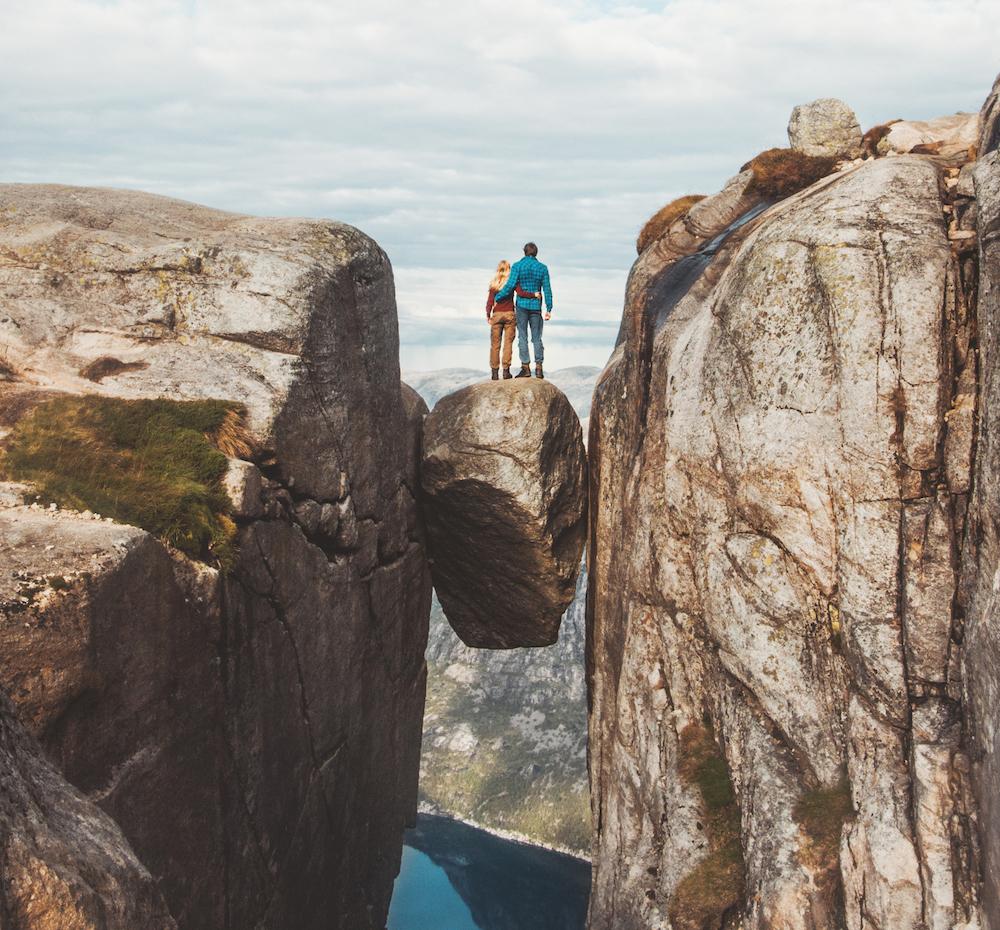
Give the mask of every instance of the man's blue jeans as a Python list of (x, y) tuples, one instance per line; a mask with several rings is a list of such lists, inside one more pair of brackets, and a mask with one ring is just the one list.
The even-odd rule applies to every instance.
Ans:
[(516, 308), (516, 324), (518, 335), (518, 345), (521, 364), (525, 366), (530, 364), (528, 345), (528, 330), (530, 327), (535, 364), (542, 365), (544, 354), (542, 338), (543, 322), (542, 311), (529, 311)]

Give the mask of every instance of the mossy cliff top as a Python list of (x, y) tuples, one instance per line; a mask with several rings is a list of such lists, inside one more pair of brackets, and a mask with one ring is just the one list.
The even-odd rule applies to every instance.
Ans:
[(30, 483), (42, 502), (94, 512), (143, 528), (191, 557), (227, 566), (232, 562), (235, 527), (229, 516), (230, 504), (222, 483), (227, 467), (226, 453), (245, 456), (250, 450), (242, 428), (243, 409), (235, 403), (215, 400), (181, 401), (162, 399), (129, 400), (88, 395), (60, 397), (41, 404), (15, 425), (0, 456), (0, 477)]

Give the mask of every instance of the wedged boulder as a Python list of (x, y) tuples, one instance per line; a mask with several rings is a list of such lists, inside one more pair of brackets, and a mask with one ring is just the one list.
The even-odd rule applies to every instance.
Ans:
[(798, 106), (793, 109), (787, 129), (790, 147), (809, 156), (823, 156), (839, 158), (854, 158), (861, 152), (862, 133), (856, 115), (848, 104), (835, 98), (823, 98)]
[(13, 930), (52, 930), (57, 927), (78, 930), (177, 930), (151, 874), (145, 869), (112, 819), (65, 781), (22, 726), (9, 700), (0, 692), (0, 852), (0, 919)]
[(524, 380), (478, 383), (442, 398), (425, 421), (421, 478), (434, 584), (447, 619), (465, 644), (485, 649), (552, 645), (557, 639), (561, 616), (572, 601), (585, 537), (587, 509), (586, 457), (579, 420), (564, 394), (548, 381)]

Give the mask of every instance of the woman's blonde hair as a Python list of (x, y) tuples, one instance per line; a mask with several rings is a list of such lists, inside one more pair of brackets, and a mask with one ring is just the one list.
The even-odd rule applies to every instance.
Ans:
[(490, 284), (491, 289), (498, 291), (506, 284), (510, 274), (511, 266), (509, 262), (505, 260), (501, 260), (498, 264), (495, 274)]

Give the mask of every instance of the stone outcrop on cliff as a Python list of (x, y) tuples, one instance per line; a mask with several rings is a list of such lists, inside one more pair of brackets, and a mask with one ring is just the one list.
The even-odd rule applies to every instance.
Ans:
[(658, 242), (641, 255), (630, 276), (619, 344), (596, 389), (590, 431), (591, 507), (588, 673), (591, 695), (590, 758), (595, 838), (590, 930), (716, 927), (917, 930), (975, 926), (978, 918), (975, 818), (962, 739), (962, 623), (954, 608), (973, 449), (972, 411), (975, 397), (975, 210), (960, 189), (959, 169), (969, 153), (956, 152), (946, 162), (932, 154), (856, 161), (758, 215), (735, 186), (726, 211), (686, 250)]
[(184, 557), (144, 531), (94, 516), (23, 504), (16, 488), (0, 502), (0, 546), (3, 550), (0, 684), (66, 779), (113, 818), (156, 881), (181, 929), (381, 927), (399, 858), (401, 829), (415, 811), (430, 588), (415, 500), (422, 404), (400, 385), (392, 274), (386, 255), (359, 231), (331, 222), (246, 218), (140, 193), (13, 184), (0, 188), (0, 329), (4, 377), (0, 384), (0, 423), (7, 434), (54, 397), (97, 394), (113, 398), (224, 399), (246, 406), (246, 442), (236, 444), (224, 485), (232, 500), (236, 552), (226, 572)]
[(71, 787), (43, 756), (40, 748), (24, 729), (8, 699), (0, 693), (0, 876), (0, 925), (16, 930), (27, 927), (48, 930), (71, 927), (80, 930), (175, 930), (175, 925), (153, 880), (109, 816)]
[(530, 379), (508, 382), (483, 382), (441, 398), (425, 421), (421, 478), (434, 585), (448, 621), (467, 645), (484, 648), (551, 645), (557, 640), (560, 618), (572, 600), (586, 533), (586, 457), (579, 420), (564, 394), (549, 382)]
[(793, 109), (788, 126), (788, 138), (792, 148), (811, 156), (830, 156), (838, 158), (853, 158), (858, 156), (861, 150), (862, 134), (857, 118), (850, 106), (835, 98), (821, 98), (810, 103), (797, 106)]

